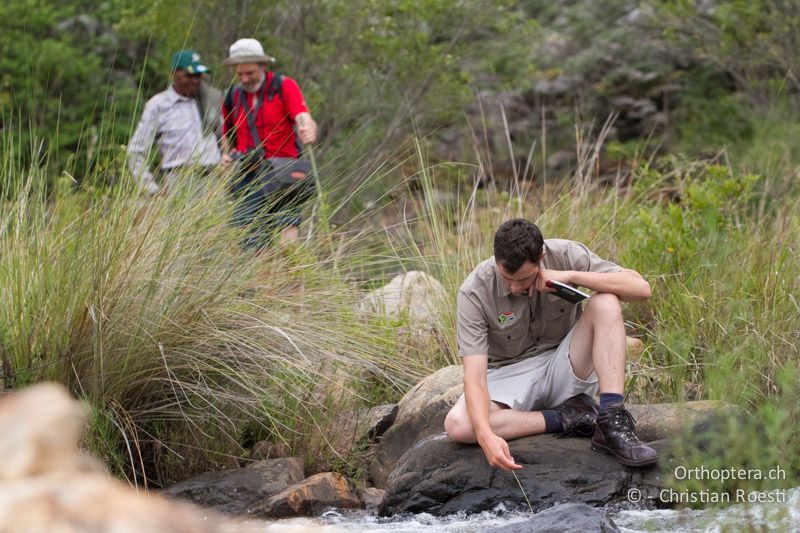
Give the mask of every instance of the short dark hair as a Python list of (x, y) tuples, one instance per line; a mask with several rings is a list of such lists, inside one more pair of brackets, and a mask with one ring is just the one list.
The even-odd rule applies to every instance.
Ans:
[(496, 262), (501, 262), (504, 269), (513, 274), (527, 261), (538, 265), (543, 253), (544, 241), (541, 232), (537, 226), (528, 220), (518, 218), (509, 220), (501, 224), (494, 237), (494, 254)]

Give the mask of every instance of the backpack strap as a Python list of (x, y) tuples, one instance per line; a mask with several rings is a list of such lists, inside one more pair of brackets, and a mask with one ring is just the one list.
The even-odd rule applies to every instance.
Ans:
[(278, 72), (273, 72), (271, 82), (268, 89), (267, 94), (267, 100), (271, 102), (276, 94), (283, 100), (282, 85), (284, 80), (284, 76)]
[(263, 87), (257, 98), (257, 102), (254, 109), (250, 109), (247, 103), (246, 91), (240, 84), (238, 88), (239, 103), (245, 115), (254, 145), (254, 152), (258, 154), (259, 159), (265, 157), (264, 148), (256, 127), (256, 122), (258, 114), (263, 105), (266, 98), (266, 92)]

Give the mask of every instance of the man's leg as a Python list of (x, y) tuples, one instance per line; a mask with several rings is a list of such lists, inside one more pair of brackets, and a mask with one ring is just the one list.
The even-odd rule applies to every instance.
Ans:
[(271, 237), (263, 228), (264, 209), (266, 202), (261, 190), (259, 169), (245, 169), (241, 176), (237, 176), (232, 184), (231, 195), (234, 201), (234, 206), (232, 220), (233, 225), (246, 228), (246, 236), (242, 243), (244, 247), (258, 251), (269, 244)]
[(266, 221), (272, 232), (277, 232), (279, 235), (279, 241), (282, 246), (290, 246), (299, 243), (299, 227), (301, 223), (301, 207), (296, 203), (292, 197), (286, 197), (284, 193), (277, 193), (269, 199)]
[(592, 449), (601, 453), (611, 454), (621, 463), (630, 466), (643, 466), (657, 462), (657, 452), (639, 440), (634, 433), (635, 425), (632, 417), (624, 407), (624, 377), (626, 353), (626, 341), (623, 318), (619, 299), (613, 294), (600, 293), (592, 296), (573, 331), (570, 347), (570, 362), (575, 376), (585, 380), (594, 370), (598, 378), (601, 403), (595, 431), (592, 440)]
[(285, 245), (297, 243), (299, 240), (299, 227), (292, 225), (286, 227), (281, 230), (281, 243)]
[[(545, 432), (545, 422), (541, 411), (532, 411), (528, 412), (513, 410), (502, 404), (495, 402), (490, 402), (489, 424), (493, 432), (506, 440)], [(445, 430), (450, 438), (456, 442), (469, 443), (475, 443), (477, 439), (468, 414), (465, 400), (462, 396), (451, 409), (445, 420)]]
[(573, 331), (570, 346), (570, 361), (575, 376), (583, 380), (588, 379), (593, 369), (598, 376), (599, 394), (608, 393), (624, 394), (624, 375), (626, 355), (626, 338), (623, 317), (619, 299), (613, 294), (600, 293), (594, 295), (588, 300), (583, 313)]

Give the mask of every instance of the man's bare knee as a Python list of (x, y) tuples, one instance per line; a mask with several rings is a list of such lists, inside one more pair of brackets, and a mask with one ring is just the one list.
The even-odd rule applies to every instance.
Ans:
[(586, 312), (591, 314), (605, 321), (623, 321), (623, 317), (621, 305), (619, 298), (615, 295), (610, 293), (596, 293), (588, 301), (585, 308)]
[(445, 418), (444, 427), (447, 434), (450, 439), (456, 442), (465, 443), (476, 443), (475, 433), (468, 415), (465, 409), (458, 409), (454, 407)]

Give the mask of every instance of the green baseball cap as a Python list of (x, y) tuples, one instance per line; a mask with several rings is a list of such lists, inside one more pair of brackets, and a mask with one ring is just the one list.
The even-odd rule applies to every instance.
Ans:
[(209, 71), (209, 69), (201, 63), (200, 56), (195, 50), (179, 50), (173, 54), (171, 65), (173, 70), (181, 69), (190, 74), (201, 74)]

